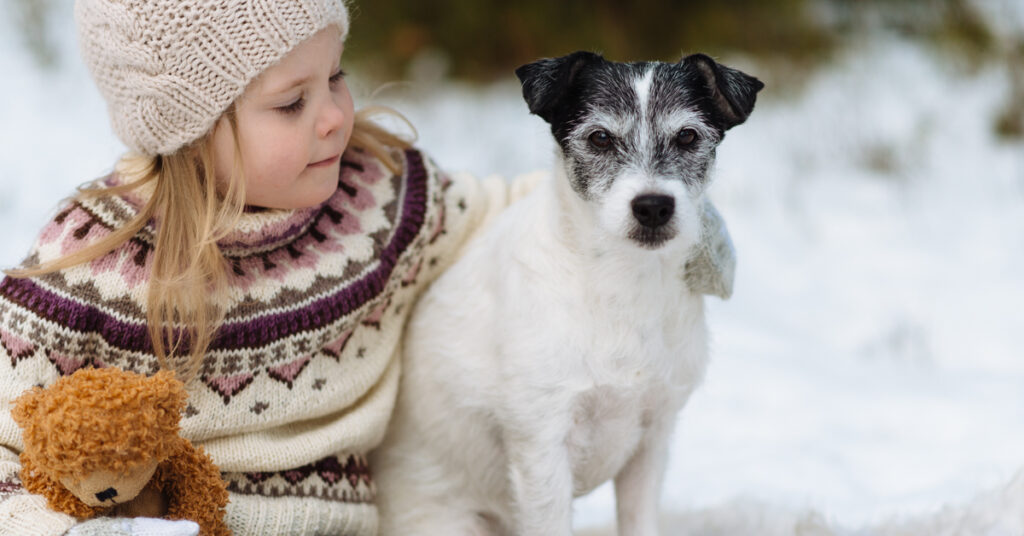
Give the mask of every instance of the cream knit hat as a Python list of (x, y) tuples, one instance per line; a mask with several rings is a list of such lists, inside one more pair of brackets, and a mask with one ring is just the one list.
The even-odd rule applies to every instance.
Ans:
[(222, 114), (256, 76), (278, 61), (294, 47), (329, 25), (337, 24), (344, 39), (350, 25), (344, 0), (76, 0), (75, 14), (83, 58), (107, 103), (113, 127), (119, 138), (132, 149), (146, 155), (170, 154), (208, 132)]

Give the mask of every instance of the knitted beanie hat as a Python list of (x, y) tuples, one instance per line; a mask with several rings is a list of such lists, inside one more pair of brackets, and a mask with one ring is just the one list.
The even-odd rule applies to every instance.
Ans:
[(343, 40), (350, 26), (344, 0), (76, 0), (75, 15), (83, 58), (107, 103), (112, 125), (118, 137), (133, 150), (149, 156), (170, 154), (207, 133), (230, 104), (242, 94), (249, 83), (267, 68), (279, 61), (295, 46), (332, 24), (339, 26)]

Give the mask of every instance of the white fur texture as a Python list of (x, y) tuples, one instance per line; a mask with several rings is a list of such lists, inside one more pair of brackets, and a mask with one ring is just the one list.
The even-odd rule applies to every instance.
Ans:
[[(677, 236), (658, 249), (644, 249), (625, 236), (625, 212), (633, 195), (654, 187), (638, 178), (617, 180), (601, 202), (586, 202), (574, 193), (563, 172), (505, 211), (419, 301), (406, 333), (402, 383), (395, 415), (385, 443), (374, 457), (384, 535), (570, 535), (572, 499), (611, 479), (615, 479), (620, 534), (643, 535), (657, 534), (657, 504), (667, 445), (677, 413), (702, 378), (707, 358), (703, 297), (688, 292), (681, 273), (698, 227), (686, 220)], [(674, 196), (686, 219), (694, 203), (683, 189), (661, 185), (662, 190)]]

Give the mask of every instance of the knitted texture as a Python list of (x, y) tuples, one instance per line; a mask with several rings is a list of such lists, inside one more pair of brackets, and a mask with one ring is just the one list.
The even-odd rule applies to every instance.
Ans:
[(65, 536), (199, 536), (199, 527), (195, 522), (178, 520), (177, 521), (149, 518), (97, 518), (74, 526)]
[(348, 29), (348, 12), (342, 0), (76, 0), (75, 13), (82, 56), (107, 103), (113, 128), (122, 141), (132, 149), (145, 155), (170, 154), (208, 132), (222, 114), (256, 76), (281, 59), (294, 47), (329, 25), (338, 25), (343, 39)]
[(732, 296), (736, 264), (736, 253), (724, 220), (711, 201), (705, 201), (703, 205), (701, 224), (701, 241), (697, 246), (685, 266), (685, 279), (690, 290), (696, 293), (711, 295), (727, 300)]
[[(221, 470), (230, 495), (226, 518), (233, 534), (374, 534), (377, 526), (374, 483), (365, 455), (381, 441), (397, 390), (399, 339), (412, 303), (426, 284), (449, 263), (486, 210), (500, 210), (503, 204), (490, 202), (479, 180), (451, 180), (415, 149), (397, 155), (404, 163), (404, 174), (394, 175), (368, 154), (352, 149), (343, 157), (338, 191), (319, 207), (294, 211), (248, 210), (238, 230), (220, 242), (230, 267), (225, 320), (202, 363), (198, 377), (186, 387), (190, 395), (181, 422), (181, 435), (206, 451)], [(148, 375), (159, 368), (145, 330), (146, 293), (153, 254), (153, 228), (146, 228), (122, 246), (95, 261), (41, 277), (0, 281), (0, 404), (7, 403), (32, 386), (50, 384), (84, 366), (114, 366)], [(74, 251), (129, 222), (143, 200), (128, 197), (75, 201), (63, 208), (43, 230), (27, 262), (45, 261)], [(13, 467), (22, 448), (21, 433), (6, 410), (0, 415), (0, 460)], [(9, 501), (25, 493), (10, 470), (0, 484)]]
[[(76, 519), (68, 515), (53, 511), (46, 508), (46, 499), (41, 496), (21, 493), (6, 498), (0, 497), (0, 536), (23, 536), (37, 534), (47, 534), (60, 535), (74, 525)], [(9, 479), (7, 484), (0, 484), (0, 488), (11, 486)]]
[[(235, 232), (220, 241), (230, 266), (225, 322), (204, 359), (198, 378), (187, 386), (190, 398), (183, 414), (181, 435), (203, 449), (221, 469), (231, 497), (225, 517), (234, 534), (322, 534), (369, 535), (377, 533), (376, 492), (366, 454), (381, 441), (397, 392), (401, 333), (413, 302), (425, 286), (454, 260), (473, 232), (540, 179), (533, 177), (509, 185), (497, 177), (482, 182), (466, 175), (445, 176), (415, 149), (403, 153), (404, 173), (396, 176), (368, 155), (353, 149), (344, 155), (337, 192), (320, 206), (296, 211), (258, 210), (247, 212)], [(93, 262), (37, 278), (0, 281), (0, 405), (8, 404), (32, 386), (45, 386), (81, 368), (113, 366), (151, 375), (159, 369), (146, 330), (146, 299), (155, 232), (148, 226), (119, 248)], [(125, 225), (138, 211), (145, 199), (124, 197), (73, 202), (63, 208), (43, 230), (26, 263), (33, 264), (71, 253)], [(8, 409), (0, 412), (0, 536), (9, 528), (20, 536), (61, 535), (74, 520), (46, 509), (44, 499), (26, 494), (18, 475), (22, 436)], [(729, 240), (719, 219), (714, 240)]]

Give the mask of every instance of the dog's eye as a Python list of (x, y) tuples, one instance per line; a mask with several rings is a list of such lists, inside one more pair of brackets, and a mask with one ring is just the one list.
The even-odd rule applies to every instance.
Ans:
[(691, 145), (695, 142), (697, 138), (697, 132), (693, 129), (687, 128), (682, 130), (677, 134), (675, 142), (678, 146), (683, 147), (687, 147)]
[(606, 130), (599, 130), (592, 133), (588, 138), (589, 143), (595, 148), (601, 150), (608, 149), (612, 144), (612, 137)]

